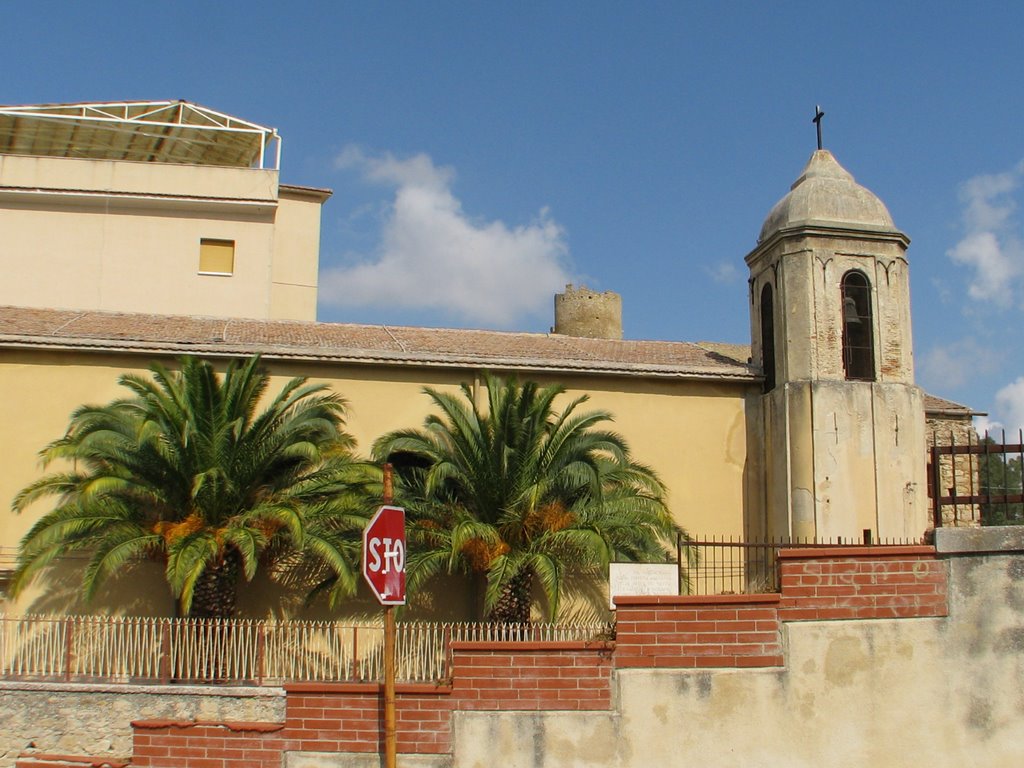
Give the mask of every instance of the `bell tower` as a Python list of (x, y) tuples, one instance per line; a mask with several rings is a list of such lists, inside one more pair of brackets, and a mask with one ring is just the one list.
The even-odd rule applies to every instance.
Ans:
[(885, 205), (851, 176), (826, 149), (815, 151), (788, 194), (773, 207), (762, 228), (757, 245), (748, 256), (752, 335), (752, 361), (764, 370), (762, 402), (766, 512), (764, 533), (810, 540), (908, 538), (921, 536), (928, 524), (922, 392), (914, 385), (907, 257), (908, 237), (897, 229)]

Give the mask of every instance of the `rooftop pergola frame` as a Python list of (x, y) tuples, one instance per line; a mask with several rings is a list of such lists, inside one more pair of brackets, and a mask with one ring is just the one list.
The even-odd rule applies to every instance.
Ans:
[(0, 154), (201, 165), (279, 170), (282, 139), (275, 130), (186, 101), (146, 101), (0, 106)]

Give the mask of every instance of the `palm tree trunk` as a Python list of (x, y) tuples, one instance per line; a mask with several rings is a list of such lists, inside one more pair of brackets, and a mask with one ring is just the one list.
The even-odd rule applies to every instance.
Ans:
[(532, 572), (528, 570), (522, 570), (510, 579), (504, 587), (500, 597), (486, 619), (491, 622), (506, 624), (524, 624), (530, 621), (532, 598), (531, 592), (532, 582)]
[(192, 602), (188, 614), (189, 619), (229, 619), (234, 617), (236, 609), (237, 589), (240, 565), (236, 554), (229, 550), (218, 564), (208, 567), (197, 581), (194, 589)]
[(194, 630), (198, 635), (199, 643), (206, 651), (198, 672), (203, 682), (212, 683), (226, 682), (232, 678), (229, 660), (233, 636), (233, 628), (229, 621), (235, 614), (238, 580), (240, 564), (236, 554), (229, 551), (220, 562), (207, 568), (197, 582), (193, 594), (193, 598), (188, 614), (189, 619), (196, 620)]

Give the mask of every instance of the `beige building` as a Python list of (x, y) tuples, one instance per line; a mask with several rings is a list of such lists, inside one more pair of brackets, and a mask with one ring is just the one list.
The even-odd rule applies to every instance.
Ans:
[[(570, 396), (587, 393), (594, 408), (609, 409), (638, 459), (654, 467), (670, 487), (669, 504), (676, 519), (695, 537), (833, 539), (921, 538), (930, 523), (925, 480), (925, 405), (913, 377), (905, 235), (897, 230), (883, 204), (842, 169), (829, 152), (817, 151), (791, 190), (771, 212), (750, 255), (752, 345), (622, 340), (620, 298), (570, 286), (555, 301), (555, 331), (544, 334), (313, 323), (320, 208), (330, 192), (279, 185), (277, 170), (262, 167), (276, 132), (182, 102), (159, 105), (86, 105), (0, 109), (0, 226), (4, 230), (3, 263), (10, 277), (0, 291), (0, 374), (0, 413), (7, 459), (0, 471), (0, 498), (9, 499), (38, 474), (36, 451), (62, 433), (71, 410), (85, 402), (106, 402), (119, 395), (116, 379), (123, 371), (143, 371), (151, 361), (192, 353), (220, 360), (260, 352), (275, 378), (303, 375), (329, 383), (350, 403), (349, 427), (364, 451), (385, 431), (421, 424), (430, 404), (421, 387), (456, 388), (462, 381), (478, 384), (482, 370), (566, 385)], [(19, 516), (0, 508), (0, 545), (8, 558), (42, 508)], [(63, 603), (51, 597), (47, 609), (68, 609), (75, 604), (70, 587)], [(167, 140), (153, 142), (149, 121)]]
[(0, 107), (0, 270), (0, 304), (51, 308), (129, 311), (267, 319), (315, 320), (320, 211), (329, 191), (279, 184), (280, 139), (275, 130), (181, 101)]

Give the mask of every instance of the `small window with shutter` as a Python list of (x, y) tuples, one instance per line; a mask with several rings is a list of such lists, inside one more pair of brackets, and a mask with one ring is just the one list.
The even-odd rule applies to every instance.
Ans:
[(234, 266), (235, 240), (227, 240), (202, 238), (200, 244), (199, 273), (207, 275), (233, 275)]

